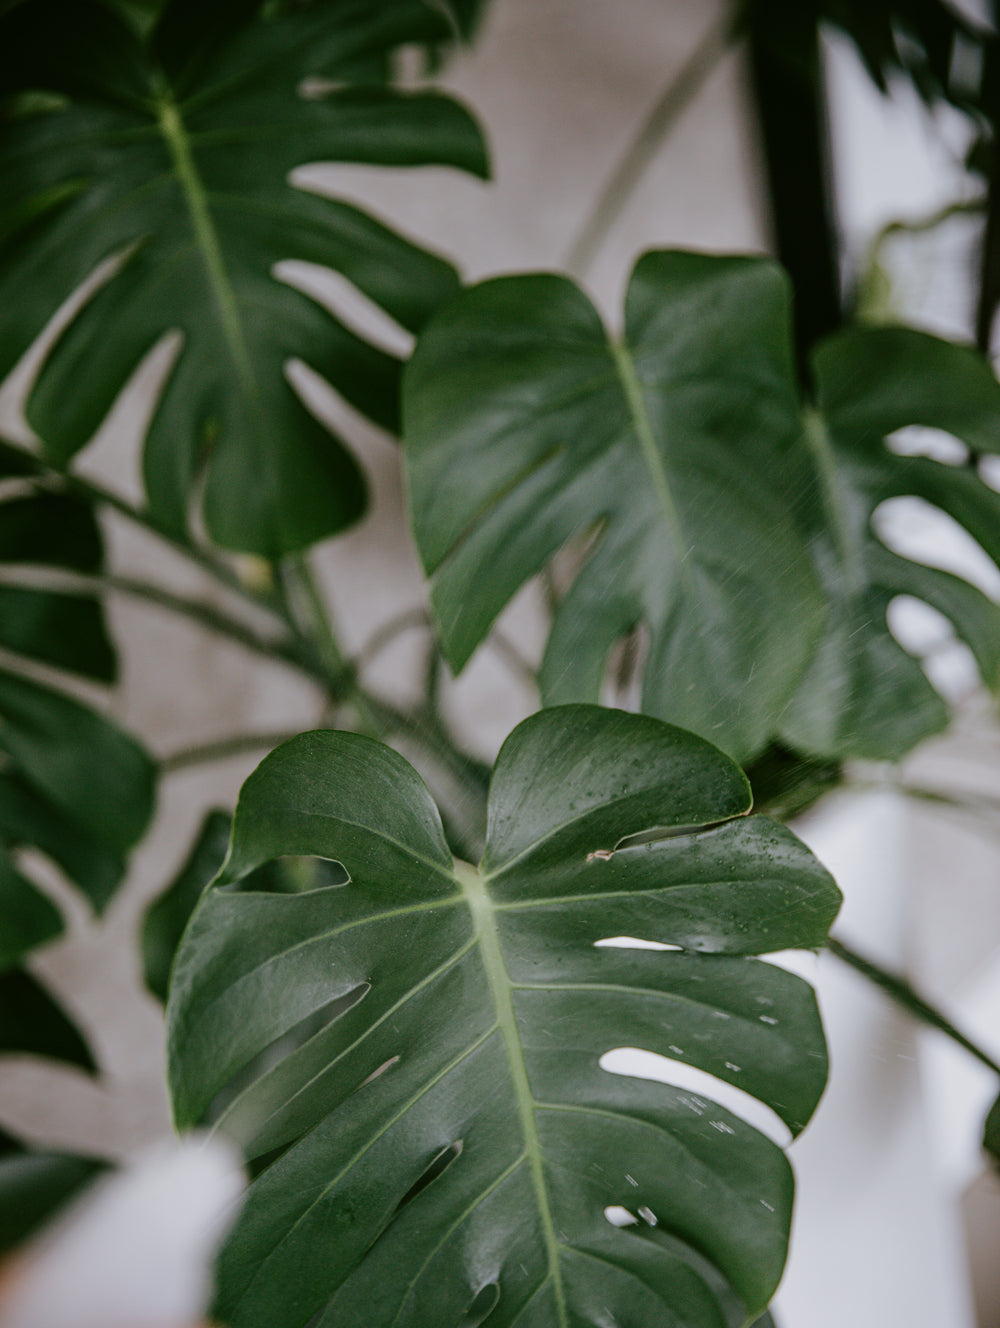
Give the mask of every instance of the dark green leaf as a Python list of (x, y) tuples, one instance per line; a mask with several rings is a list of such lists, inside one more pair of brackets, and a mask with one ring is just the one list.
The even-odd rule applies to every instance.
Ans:
[(0, 1054), (23, 1054), (65, 1061), (91, 1073), (97, 1073), (96, 1062), (83, 1036), (65, 1011), (33, 976), (23, 969), (12, 969), (0, 974)]
[(62, 916), (51, 901), (17, 869), (0, 843), (0, 972), (19, 961), (27, 952), (60, 934), (63, 929)]
[[(183, 333), (183, 346), (155, 411), (145, 446), (145, 485), (156, 517), (179, 533), (186, 530), (193, 491), (203, 481), (203, 510), (209, 533), (219, 544), (277, 558), (354, 521), (364, 508), (364, 483), (354, 458), (305, 408), (285, 377), (288, 361), (298, 358), (323, 373), (350, 404), (390, 430), (397, 426), (399, 361), (272, 273), (277, 262), (292, 259), (333, 268), (398, 323), (414, 331), (458, 284), (453, 269), (359, 210), (289, 185), (294, 167), (322, 160), (410, 166), (441, 163), (484, 174), (483, 142), (466, 111), (441, 96), (342, 83), (360, 58), (448, 34), (443, 18), (419, 0), (316, 2), (264, 20), (255, 4), (200, 5), (172, 0), (144, 42), (128, 22), (87, 0), (37, 0), (0, 18), (0, 94), (32, 87), (64, 96), (54, 109), (13, 120), (0, 147), (0, 236), (0, 378), (23, 352), (61, 303), (104, 258), (127, 250), (125, 265), (79, 312), (55, 345), (27, 407), (51, 460), (62, 466), (88, 442), (144, 354), (170, 329)], [(338, 83), (324, 95), (299, 96), (301, 81), (319, 76)]]
[[(116, 675), (116, 660), (99, 601), (92, 593), (68, 592), (0, 585), (0, 647), (99, 681), (112, 682)], [(36, 564), (43, 567), (88, 573), (99, 572), (103, 558), (101, 535), (90, 504), (68, 495), (38, 494), (17, 494), (0, 503), (0, 564)]]
[[(124, 872), (123, 856), (143, 828), (150, 810), (151, 766), (132, 741), (78, 702), (37, 684), (0, 672), (0, 747), (9, 757), (0, 773), (0, 848), (37, 847), (54, 860), (100, 911)], [(30, 659), (56, 666), (83, 677), (111, 683), (116, 675), (116, 660), (98, 596), (88, 591), (58, 590), (26, 585), (1, 585), (0, 590), (0, 647)], [(50, 572), (98, 574), (104, 561), (101, 533), (90, 503), (71, 495), (16, 491), (0, 500), (0, 563), (14, 569), (26, 564)]]
[(100, 913), (108, 903), (124, 874), (125, 864), (123, 853), (95, 836), (93, 827), (76, 823), (17, 775), (0, 771), (0, 841), (11, 847), (35, 846), (58, 864), (74, 884), (85, 894), (96, 911)]
[(463, 666), (513, 592), (575, 534), (595, 535), (574, 583), (557, 609), (540, 676), (545, 701), (596, 700), (612, 645), (641, 622), (651, 635), (643, 688), (643, 709), (696, 731), (743, 760), (760, 750), (799, 679), (821, 625), (821, 605), (804, 544), (792, 523), (790, 458), (799, 434), (799, 408), (790, 348), (787, 283), (768, 260), (662, 252), (642, 257), (629, 284), (624, 341), (610, 340), (589, 300), (570, 281), (556, 276), (503, 277), (467, 291), (441, 312), (421, 339), (406, 376), (406, 435), (412, 518), (447, 656), (455, 668)]
[(995, 562), (1000, 563), (1000, 496), (982, 481), (974, 469), (891, 452), (885, 438), (906, 426), (919, 425), (947, 431), (976, 451), (996, 451), (1000, 445), (1000, 387), (986, 363), (975, 352), (909, 329), (858, 327), (834, 337), (819, 348), (814, 359), (820, 413), (808, 418), (805, 437), (814, 460), (813, 546), (831, 610), (827, 630), (802, 685), (781, 722), (780, 735), (795, 748), (821, 755), (895, 759), (948, 722), (949, 710), (916, 661), (893, 639), (886, 622), (887, 607), (898, 594), (922, 599), (950, 619), (958, 637), (968, 643), (987, 687), (1000, 686), (1000, 609), (976, 588), (955, 576), (896, 556), (875, 536), (871, 524), (875, 509), (886, 499), (912, 494), (939, 508), (965, 527)]
[(68, 495), (36, 493), (11, 497), (0, 504), (0, 563), (31, 563), (89, 573), (99, 572), (103, 561), (103, 545), (99, 528), (91, 506), (83, 500)]
[(112, 682), (116, 674), (116, 655), (106, 632), (100, 604), (95, 598), (22, 587), (0, 586), (0, 647), (102, 682)]
[(8, 1254), (32, 1235), (91, 1182), (107, 1170), (108, 1164), (95, 1158), (53, 1151), (42, 1151), (16, 1145), (0, 1152), (0, 1256)]
[(154, 769), (152, 763), (136, 742), (109, 720), (69, 696), (5, 670), (0, 670), (0, 749), (12, 759), (25, 783), (48, 801), (73, 824), (113, 851), (124, 853), (134, 845), (146, 827), (152, 809)]
[(995, 1166), (1000, 1165), (1000, 1097), (993, 1104), (986, 1118), (983, 1135), (982, 1146)]
[[(148, 988), (161, 1000), (166, 999), (173, 959), (187, 923), (204, 889), (217, 873), (226, 855), (232, 818), (229, 813), (215, 810), (206, 817), (196, 842), (176, 877), (146, 912), (142, 934), (144, 977)], [(287, 856), (278, 861), (266, 863), (246, 877), (241, 884), (243, 889), (293, 894), (346, 883), (347, 877), (337, 864), (300, 856)]]
[(161, 1001), (166, 999), (170, 971), (178, 944), (192, 912), (205, 887), (217, 872), (225, 857), (229, 839), (231, 816), (226, 812), (212, 811), (206, 817), (194, 846), (175, 878), (163, 893), (154, 901), (145, 914), (142, 931), (143, 972), (146, 986)]
[[(245, 784), (236, 813), (230, 857), (197, 906), (175, 959), (168, 1012), (171, 1084), (178, 1126), (212, 1123), (241, 1142), (259, 1173), (220, 1264), (217, 1315), (237, 1328), (354, 1325), (451, 1328), (482, 1322), (538, 1328), (626, 1321), (635, 1328), (722, 1328), (762, 1312), (784, 1264), (793, 1188), (783, 1150), (708, 1095), (605, 1072), (602, 1054), (621, 1045), (654, 1051), (745, 1089), (797, 1132), (811, 1115), (825, 1082), (826, 1052), (810, 987), (752, 954), (822, 944), (839, 899), (830, 877), (785, 828), (748, 812), (749, 788), (739, 769), (703, 740), (647, 717), (577, 705), (544, 711), (521, 724), (500, 752), (491, 786), (487, 848), (480, 870), (451, 861), (434, 804), (414, 771), (392, 750), (357, 735), (327, 731), (299, 736), (272, 753)], [(342, 863), (350, 882), (291, 896), (249, 887), (251, 873), (289, 853)], [(660, 944), (667, 950), (598, 947), (597, 942), (624, 934)], [(619, 1205), (638, 1215), (638, 1226), (615, 1228), (604, 1212)]]

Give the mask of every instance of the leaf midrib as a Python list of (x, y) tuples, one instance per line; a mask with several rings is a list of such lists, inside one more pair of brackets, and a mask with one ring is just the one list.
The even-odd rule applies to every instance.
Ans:
[(569, 1321), (559, 1258), (560, 1242), (556, 1232), (544, 1172), (544, 1165), (535, 1116), (536, 1103), (530, 1087), (521, 1039), (513, 1005), (513, 985), (507, 972), (496, 925), (494, 905), (487, 891), (484, 878), (474, 869), (463, 864), (456, 864), (456, 875), (472, 913), (481, 952), (510, 1069), (546, 1250), (556, 1303), (558, 1328), (568, 1328)]
[(635, 433), (665, 520), (677, 561), (680, 574), (684, 575), (686, 559), (691, 547), (686, 541), (679, 511), (653, 431), (642, 393), (642, 388), (629, 349), (623, 344), (611, 341), (609, 345), (625, 397)]
[(197, 247), (203, 261), (229, 353), (243, 388), (250, 398), (256, 397), (256, 383), (252, 361), (245, 337), (237, 299), (227, 271), (219, 238), (211, 213), (208, 194), (194, 161), (190, 137), (173, 96), (164, 81), (155, 104), (158, 127), (165, 143), (188, 210)]
[(817, 410), (808, 408), (803, 413), (803, 438), (813, 463), (823, 507), (829, 520), (830, 536), (839, 556), (848, 596), (863, 589), (866, 581), (863, 565), (863, 551), (855, 537), (845, 509), (844, 496), (839, 480), (840, 469), (831, 444), (826, 423)]

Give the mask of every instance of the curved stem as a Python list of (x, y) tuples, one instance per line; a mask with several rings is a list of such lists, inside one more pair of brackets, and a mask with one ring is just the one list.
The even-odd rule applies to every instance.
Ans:
[(354, 669), (359, 672), (371, 662), (399, 636), (408, 631), (420, 629), (429, 630), (430, 624), (427, 613), (423, 608), (415, 607), (401, 612), (374, 630), (361, 648), (353, 662)]
[(712, 25), (681, 69), (664, 90), (596, 199), (567, 254), (564, 265), (569, 274), (580, 277), (588, 271), (597, 252), (628, 203), (653, 158), (732, 42), (742, 22), (744, 5), (738, 4), (727, 10), (719, 21)]
[[(268, 610), (290, 634), (290, 640), (269, 641), (222, 611), (151, 584), (121, 576), (78, 577), (97, 588), (133, 595), (185, 616), (244, 645), (256, 653), (287, 663), (323, 687), (333, 704), (352, 703), (360, 729), (377, 738), (392, 732), (408, 735), (477, 794), (484, 793), (490, 773), (483, 765), (460, 750), (440, 727), (419, 716), (413, 716), (370, 694), (357, 680), (357, 662), (346, 659), (334, 632), (324, 600), (305, 556), (290, 560), (286, 570), (289, 588), (261, 594), (245, 585), (233, 570), (209, 552), (198, 548), (161, 524), (152, 514), (132, 506), (128, 501), (95, 482), (54, 467), (28, 448), (4, 438), (4, 443), (30, 463), (36, 482), (52, 480), (63, 489), (114, 511), (162, 540), (254, 608)], [(388, 627), (375, 635), (362, 654), (382, 647)], [(180, 765), (179, 752), (170, 759), (175, 769)]]
[(22, 455), (37, 471), (35, 482), (56, 482), (61, 489), (112, 510), (167, 544), (187, 560), (196, 565), (256, 608), (268, 611), (284, 620), (279, 601), (274, 595), (253, 590), (242, 581), (236, 572), (221, 559), (187, 540), (160, 522), (149, 512), (134, 506), (113, 491), (78, 474), (52, 466), (36, 453), (4, 436), (2, 440), (5, 447)]
[(991, 1070), (1000, 1076), (1000, 1064), (983, 1049), (965, 1035), (939, 1010), (927, 1000), (904, 978), (889, 971), (836, 938), (830, 937), (827, 942), (827, 949), (843, 962), (870, 981), (910, 1014), (925, 1024), (943, 1033)]
[(302, 654), (295, 640), (264, 637), (238, 619), (203, 601), (182, 595), (150, 582), (111, 574), (88, 574), (62, 570), (53, 573), (46, 567), (41, 577), (32, 577), (30, 569), (9, 569), (4, 568), (0, 576), (0, 585), (37, 589), (54, 593), (104, 592), (117, 593), (153, 604), (194, 622), (206, 629), (236, 642), (255, 653), (306, 672), (316, 681), (328, 685), (326, 674)]
[(284, 569), (285, 575), (283, 581), (287, 595), (287, 602), (294, 625), (299, 634), (315, 642), (330, 676), (335, 678), (344, 674), (347, 668), (347, 660), (334, 632), (331, 616), (306, 554), (298, 554), (289, 559)]
[(167, 775), (201, 764), (207, 764), (227, 758), (261, 750), (269, 750), (298, 735), (299, 729), (268, 732), (242, 733), (225, 738), (181, 748), (159, 759), (160, 774)]

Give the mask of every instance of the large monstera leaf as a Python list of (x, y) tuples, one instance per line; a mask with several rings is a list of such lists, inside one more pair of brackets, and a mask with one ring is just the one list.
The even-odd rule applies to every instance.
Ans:
[(169, 331), (183, 338), (145, 439), (144, 470), (149, 503), (160, 521), (176, 532), (186, 531), (193, 491), (203, 482), (203, 515), (210, 537), (221, 545), (274, 558), (342, 528), (364, 507), (364, 480), (350, 453), (304, 406), (285, 375), (296, 358), (324, 374), (350, 405), (389, 429), (397, 427), (399, 360), (274, 274), (275, 264), (292, 259), (333, 269), (405, 328), (414, 331), (458, 282), (452, 268), (354, 207), (290, 185), (289, 175), (297, 165), (325, 160), (411, 166), (434, 163), (485, 173), (482, 139), (466, 111), (444, 97), (355, 80), (406, 43), (438, 41), (448, 30), (440, 13), (420, 0), (326, 0), (274, 6), (251, 0), (211, 4), (169, 0), (149, 29), (95, 0), (31, 0), (0, 17), (0, 97), (8, 100), (0, 153), (0, 379), (63, 303), (104, 260), (120, 257), (117, 273), (79, 309), (55, 343), (26, 407), (50, 460), (63, 466), (87, 443), (143, 357)]
[[(726, 1328), (760, 1312), (775, 1288), (785, 1257), (793, 1182), (783, 1149), (709, 1094), (605, 1071), (601, 1057), (620, 1046), (649, 1050), (745, 1090), (797, 1133), (812, 1113), (826, 1080), (825, 1048), (811, 988), (782, 969), (750, 957), (765, 951), (821, 945), (840, 898), (830, 877), (786, 828), (748, 812), (749, 788), (739, 769), (704, 740), (645, 716), (573, 705), (543, 711), (521, 724), (500, 751), (490, 790), (488, 843), (479, 869), (452, 861), (435, 807), (415, 772), (393, 751), (361, 736), (325, 731), (297, 737), (269, 756), (243, 787), (226, 864), (195, 910), (174, 965), (168, 1012), (171, 1086), (178, 1126), (211, 1125), (240, 1141), (258, 1174), (220, 1264), (217, 1315), (238, 1328), (516, 1325), (520, 1328), (574, 1328), (614, 1322), (641, 1328)], [(273, 894), (254, 885), (262, 864), (291, 855), (316, 855), (342, 865), (349, 882), (296, 894)], [(627, 936), (646, 942), (646, 949), (599, 945)], [(636, 1224), (619, 1228), (605, 1214), (626, 1209)]]
[[(948, 723), (949, 709), (916, 660), (895, 641), (887, 624), (887, 607), (898, 594), (921, 599), (950, 619), (957, 637), (969, 645), (987, 687), (1000, 687), (1000, 608), (963, 578), (897, 555), (879, 539), (871, 523), (881, 502), (903, 496), (918, 497), (955, 519), (1000, 566), (1000, 495), (979, 476), (974, 461), (979, 454), (1000, 451), (1000, 385), (984, 360), (973, 351), (907, 328), (852, 328), (822, 344), (814, 358), (818, 410), (807, 418), (804, 440), (814, 459), (813, 545), (830, 609), (826, 630), (801, 687), (781, 722), (781, 736), (798, 749), (826, 755), (895, 759)], [(969, 446), (970, 464), (949, 465), (925, 455), (899, 455), (886, 440), (910, 425), (945, 431)]]
[(557, 609), (540, 676), (545, 703), (597, 700), (610, 649), (632, 628), (645, 623), (651, 637), (643, 684), (643, 710), (697, 732), (744, 761), (764, 747), (778, 712), (792, 695), (820, 626), (821, 608), (809, 554), (792, 518), (800, 411), (790, 344), (788, 287), (778, 267), (767, 260), (654, 251), (640, 259), (628, 288), (623, 339), (611, 339), (587, 297), (565, 277), (542, 275), (498, 279), (466, 291), (437, 316), (421, 339), (406, 375), (405, 426), (412, 518), (447, 656), (454, 667), (462, 667), (512, 593), (573, 536), (594, 535), (573, 584)]

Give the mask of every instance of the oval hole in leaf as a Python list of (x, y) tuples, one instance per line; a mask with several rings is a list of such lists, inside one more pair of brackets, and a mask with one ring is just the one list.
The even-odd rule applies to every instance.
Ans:
[(672, 944), (625, 936), (606, 938), (594, 942), (594, 948), (613, 948), (636, 949), (663, 951), (682, 951), (683, 947)]
[(907, 496), (887, 499), (877, 507), (872, 517), (872, 530), (890, 550), (914, 562), (953, 573), (970, 582), (995, 602), (1000, 603), (1000, 571), (976, 540), (956, 521), (938, 508), (920, 498)]
[(263, 865), (235, 884), (234, 891), (262, 891), (285, 894), (306, 893), (312, 890), (343, 886), (351, 883), (351, 877), (339, 861), (314, 856), (284, 855)]
[(500, 1298), (500, 1284), (493, 1282), (482, 1287), (473, 1300), (465, 1314), (456, 1328), (476, 1328), (486, 1320), (496, 1307)]
[[(697, 1095), (695, 1105), (703, 1106), (707, 1115), (716, 1103), (739, 1116), (783, 1149), (789, 1144), (792, 1136), (788, 1126), (768, 1107), (750, 1094), (682, 1061), (637, 1048), (619, 1047), (604, 1053), (599, 1060), (599, 1066), (607, 1072), (623, 1076), (658, 1081)], [(707, 1099), (702, 1105), (700, 1098)]]
[(395, 1217), (424, 1190), (443, 1174), (460, 1155), (463, 1148), (463, 1141), (460, 1139), (448, 1145), (437, 1153), (421, 1175), (400, 1200), (394, 1212)]
[(889, 451), (900, 456), (924, 456), (948, 465), (961, 466), (967, 463), (969, 456), (969, 447), (953, 435), (942, 430), (930, 427), (913, 425), (905, 427), (888, 435), (885, 441)]
[(372, 984), (364, 982), (331, 1000), (298, 1022), (252, 1057), (217, 1093), (206, 1112), (206, 1122), (210, 1123), (218, 1119), (254, 1082), (344, 1015), (368, 995)]

